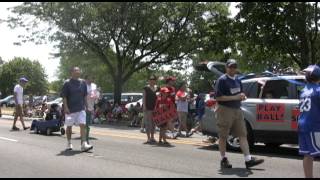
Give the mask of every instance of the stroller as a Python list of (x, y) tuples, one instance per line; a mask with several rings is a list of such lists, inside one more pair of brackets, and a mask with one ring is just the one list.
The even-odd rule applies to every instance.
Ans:
[(65, 134), (64, 123), (64, 118), (60, 110), (59, 109), (59, 105), (57, 104), (52, 104), (49, 111), (46, 115), (45, 119), (43, 120), (33, 120), (32, 123), (30, 130), (35, 132), (37, 134), (45, 134), (49, 136), (50, 135), (54, 132), (60, 132), (62, 136), (63, 135)]

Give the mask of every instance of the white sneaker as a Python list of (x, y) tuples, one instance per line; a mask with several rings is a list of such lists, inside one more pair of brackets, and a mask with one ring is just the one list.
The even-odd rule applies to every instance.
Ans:
[(66, 150), (70, 151), (73, 150), (73, 145), (70, 143), (68, 143), (67, 148)]
[(88, 144), (86, 143), (88, 142), (84, 142), (81, 147), (81, 151), (84, 152), (86, 152), (94, 148), (93, 147), (93, 146)]

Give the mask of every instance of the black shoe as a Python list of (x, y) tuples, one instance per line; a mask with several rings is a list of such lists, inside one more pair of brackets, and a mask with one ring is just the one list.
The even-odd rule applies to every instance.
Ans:
[(15, 126), (13, 128), (12, 126), (12, 131), (19, 131), (20, 129)]
[(227, 158), (226, 157), (222, 159), (220, 165), (221, 163), (221, 169), (232, 168), (232, 166), (229, 162)]
[(259, 159), (252, 157), (250, 161), (245, 162), (246, 168), (249, 169), (249, 168), (260, 164), (264, 162), (264, 160), (263, 159)]
[(26, 127), (22, 129), (27, 130), (31, 128), (29, 127)]

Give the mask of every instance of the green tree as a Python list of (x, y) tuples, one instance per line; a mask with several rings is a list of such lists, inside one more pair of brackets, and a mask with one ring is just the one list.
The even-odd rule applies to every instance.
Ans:
[[(318, 59), (319, 55), (318, 51), (319, 45), (318, 33), (319, 11), (318, 2), (313, 3), (307, 2), (244, 2), (239, 4), (240, 11), (236, 18), (237, 21), (236, 26), (240, 37), (242, 37), (243, 42), (247, 42), (248, 48), (259, 51), (265, 55), (271, 55), (270, 58), (275, 57), (279, 57), (278, 64), (281, 64), (281, 61), (285, 60), (285, 64), (297, 64), (297, 67), (304, 68), (311, 64), (319, 63)], [(270, 62), (276, 59), (269, 59)], [(260, 59), (258, 61), (260, 64)]]
[(2, 65), (0, 73), (0, 81), (1, 83), (0, 90), (3, 94), (5, 96), (13, 94), (13, 89), (15, 85), (18, 81), (21, 76), (25, 76), (29, 81), (26, 86), (24, 92), (24, 94), (40, 95), (46, 94), (48, 90), (48, 87), (47, 76), (44, 69), (38, 61), (32, 61), (26, 58), (22, 58), (16, 57), (14, 59)]
[[(115, 101), (120, 103), (120, 95), (123, 89), (123, 85), (129, 80), (132, 75), (140, 70), (155, 64), (166, 64), (175, 61), (178, 65), (181, 59), (185, 59), (202, 45), (202, 38), (206, 31), (206, 24), (212, 24), (222, 16), (226, 15), (228, 10), (227, 3), (216, 2), (214, 3), (192, 2), (185, 3), (181, 2), (76, 2), (27, 2), (22, 5), (14, 8), (13, 12), (20, 16), (8, 19), (11, 27), (21, 26), (25, 28), (28, 24), (36, 28), (40, 21), (50, 23), (51, 27), (55, 25), (58, 29), (50, 39), (60, 41), (60, 49), (77, 49), (83, 51), (92, 51), (107, 68), (114, 85)], [(25, 36), (25, 38), (37, 41), (45, 39), (49, 34), (41, 34), (32, 32), (37, 35), (29, 37)], [(112, 61), (107, 53), (109, 49), (114, 49), (116, 56), (116, 61)], [(36, 18), (31, 22), (25, 19), (22, 15), (31, 15)]]

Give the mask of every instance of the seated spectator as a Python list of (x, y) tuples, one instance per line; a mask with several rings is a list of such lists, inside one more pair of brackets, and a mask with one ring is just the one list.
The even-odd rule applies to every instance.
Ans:
[(115, 121), (116, 119), (116, 121), (122, 118), (122, 115), (123, 111), (121, 107), (121, 106), (118, 105), (118, 103), (116, 103), (114, 109), (112, 111), (113, 117)]
[(58, 121), (61, 117), (61, 113), (60, 113), (58, 104), (52, 104), (49, 110), (46, 114), (46, 116), (45, 120), (49, 120), (58, 119)]

